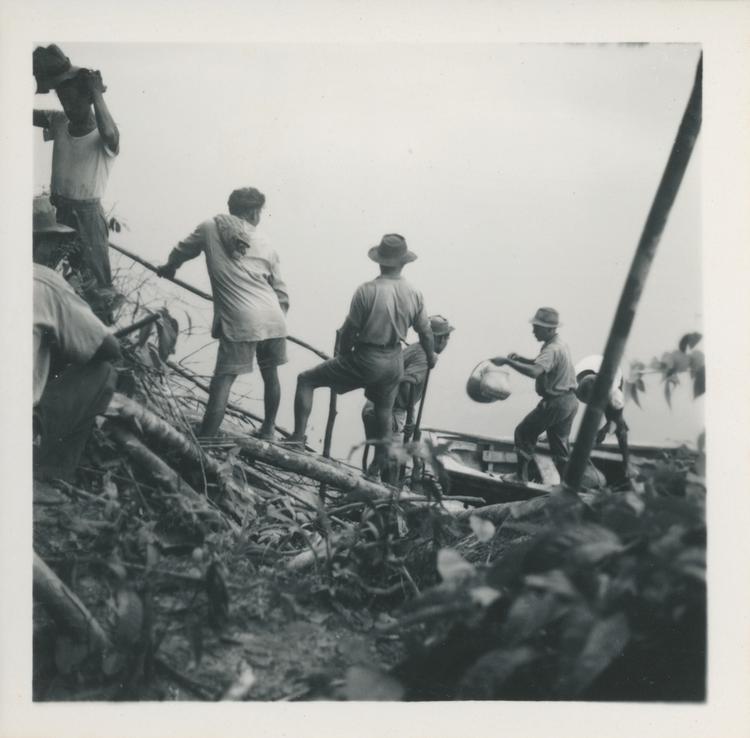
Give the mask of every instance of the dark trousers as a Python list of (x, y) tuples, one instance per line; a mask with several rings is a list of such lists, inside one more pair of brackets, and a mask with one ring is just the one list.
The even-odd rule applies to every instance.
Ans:
[(552, 459), (561, 476), (570, 455), (569, 438), (573, 420), (578, 409), (578, 400), (572, 391), (563, 395), (542, 399), (539, 403), (521, 422), (515, 429), (514, 439), (518, 462), (518, 475), (527, 480), (529, 463), (532, 459), (538, 437), (546, 431)]
[(109, 255), (109, 232), (104, 212), (99, 200), (73, 200), (54, 194), (51, 199), (57, 210), (57, 221), (76, 229), (80, 245), (79, 264), (72, 265), (86, 268), (95, 279), (98, 287), (111, 287), (112, 279)]
[(41, 434), (41, 442), (34, 450), (34, 475), (42, 480), (56, 478), (70, 480), (78, 465), (82, 453), (93, 427), (95, 417), (107, 408), (116, 384), (116, 371), (109, 362), (92, 362), (86, 365), (69, 367), (56, 377), (48, 382), (39, 403), (34, 410), (35, 435)]

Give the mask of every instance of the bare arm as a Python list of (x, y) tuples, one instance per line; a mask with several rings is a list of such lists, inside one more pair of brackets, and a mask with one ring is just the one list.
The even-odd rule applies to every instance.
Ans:
[(101, 75), (98, 71), (88, 73), (87, 79), (92, 99), (98, 130), (101, 137), (108, 149), (115, 154), (119, 153), (119, 131), (115, 122), (103, 98), (104, 87)]
[(526, 363), (509, 357), (498, 356), (489, 360), (495, 365), (500, 366), (506, 365), (509, 366), (518, 372), (532, 379), (536, 379), (544, 373), (544, 368), (536, 363)]
[(434, 349), (434, 337), (428, 323), (426, 330), (418, 330), (419, 342), (426, 354), (428, 365), (430, 369), (434, 368), (437, 362), (437, 355)]

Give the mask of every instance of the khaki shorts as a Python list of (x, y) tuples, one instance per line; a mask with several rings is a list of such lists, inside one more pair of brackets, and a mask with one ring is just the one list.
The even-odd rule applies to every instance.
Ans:
[(261, 370), (281, 365), (287, 362), (286, 347), (286, 337), (264, 339), (260, 341), (232, 341), (222, 336), (219, 340), (219, 347), (214, 375), (237, 375), (252, 372), (256, 355), (258, 366)]
[(345, 355), (340, 355), (300, 374), (299, 381), (310, 384), (315, 387), (329, 387), (339, 394), (343, 394), (355, 389), (364, 388), (366, 397), (376, 404), (392, 406), (398, 390), (403, 370), (403, 359), (400, 349), (359, 348), (353, 352)]

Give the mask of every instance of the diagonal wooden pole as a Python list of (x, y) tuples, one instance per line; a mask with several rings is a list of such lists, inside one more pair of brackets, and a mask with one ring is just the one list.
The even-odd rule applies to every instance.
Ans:
[[(109, 241), (109, 247), (124, 255), (152, 272), (157, 273), (157, 267), (141, 257), (126, 249)], [(214, 301), (211, 295), (177, 278), (163, 277), (186, 290), (208, 301)], [(331, 358), (328, 354), (293, 336), (287, 334), (287, 340), (300, 346), (310, 351), (325, 360)]]
[(702, 54), (697, 67), (693, 88), (672, 148), (670, 155), (645, 224), (623, 289), (603, 355), (602, 363), (593, 388), (592, 397), (587, 406), (570, 460), (565, 471), (563, 485), (566, 490), (576, 493), (580, 487), (583, 476), (616, 372), (620, 364), (642, 292), (662, 234), (688, 164), (701, 127), (702, 107)]

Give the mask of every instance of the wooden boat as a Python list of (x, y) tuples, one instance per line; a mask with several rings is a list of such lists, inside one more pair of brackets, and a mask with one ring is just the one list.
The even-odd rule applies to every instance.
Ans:
[[(422, 438), (432, 444), (449, 480), (451, 494), (481, 497), (491, 504), (527, 499), (547, 493), (561, 481), (546, 444), (542, 442), (538, 444), (535, 456), (536, 468), (531, 482), (523, 483), (503, 479), (503, 475), (509, 475), (516, 471), (516, 455), (512, 439), (487, 437), (431, 428), (422, 429)], [(623, 485), (624, 480), (621, 455), (615, 444), (604, 444), (591, 452), (591, 459), (594, 469), (587, 476), (593, 481), (613, 486)], [(637, 469), (642, 464), (662, 458), (667, 448), (642, 445), (630, 445), (631, 465)]]

